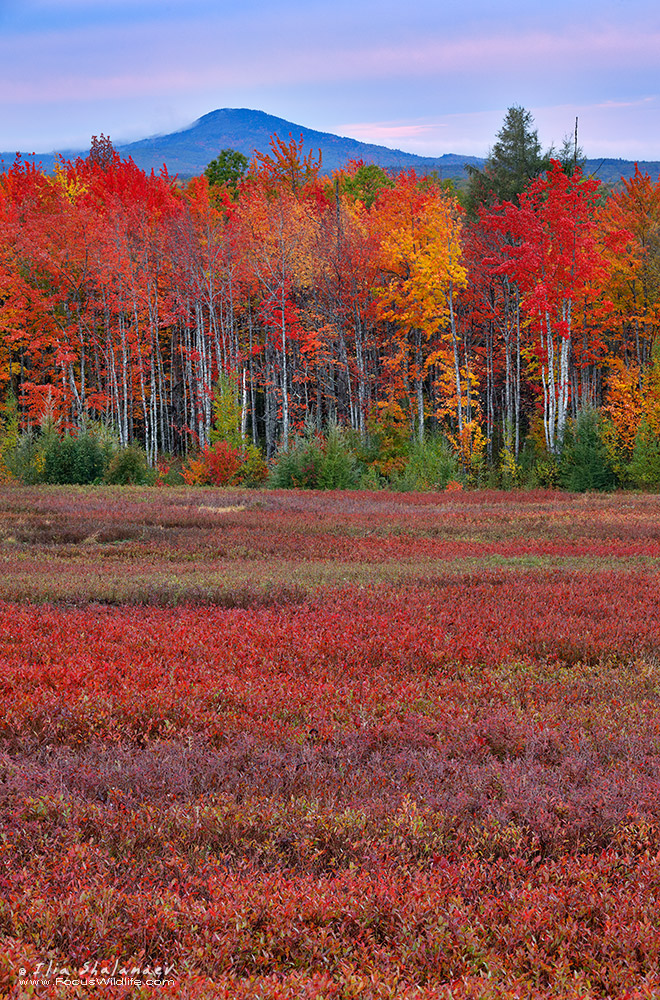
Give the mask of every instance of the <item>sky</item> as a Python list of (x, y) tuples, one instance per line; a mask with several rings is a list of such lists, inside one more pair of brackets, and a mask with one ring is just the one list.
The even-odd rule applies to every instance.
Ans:
[(0, 150), (30, 152), (88, 149), (91, 135), (108, 134), (115, 144), (182, 129), (206, 113), (224, 107), (258, 109), (305, 126), (429, 156), (451, 153), (488, 155), (509, 106), (522, 106), (531, 111), (544, 150), (572, 134), (578, 117), (579, 143), (588, 157), (660, 160), (660, 4), (655, 0), (429, 0), (103, 0), (0, 0)]

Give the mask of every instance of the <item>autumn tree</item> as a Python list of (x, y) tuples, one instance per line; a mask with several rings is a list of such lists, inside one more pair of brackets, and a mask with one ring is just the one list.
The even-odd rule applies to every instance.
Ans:
[(389, 361), (390, 389), (412, 395), (407, 385), (409, 377), (414, 382), (417, 414), (417, 432), (421, 441), (424, 435), (424, 413), (423, 382), (431, 364), (440, 365), (444, 372), (451, 368), (455, 391), (450, 394), (459, 434), (463, 431), (464, 418), (465, 372), (461, 362), (456, 303), (457, 294), (466, 284), (466, 272), (461, 262), (461, 217), (456, 201), (437, 188), (424, 185), (412, 174), (399, 176), (395, 189), (383, 190), (377, 205), (377, 222), (380, 232), (380, 253), (385, 280), (378, 291), (381, 315), (393, 325), (397, 347)]
[(103, 134), (99, 136), (92, 136), (90, 146), (90, 150), (87, 157), (87, 163), (105, 170), (112, 166), (118, 159), (118, 155), (115, 150), (110, 137)]
[(376, 359), (378, 355), (376, 340), (377, 319), (374, 312), (373, 291), (380, 275), (377, 235), (372, 222), (377, 209), (370, 210), (349, 184), (357, 169), (351, 164), (347, 174), (336, 175), (327, 187), (327, 202), (317, 210), (313, 249), (315, 286), (309, 297), (308, 314), (316, 330), (316, 350), (307, 356), (316, 367), (316, 419), (319, 427), (324, 414), (327, 421), (343, 419), (365, 438), (368, 413), (379, 391)]
[(281, 442), (284, 450), (288, 449), (291, 428), (292, 372), (290, 355), (300, 343), (303, 332), (296, 297), (297, 290), (310, 284), (312, 273), (311, 253), (315, 223), (314, 202), (305, 197), (317, 179), (320, 161), (315, 162), (312, 154), (302, 155), (302, 141), (285, 143), (274, 135), (271, 142), (272, 155), (256, 154), (240, 205), (238, 214), (247, 266), (251, 271), (261, 292), (260, 316), (269, 335), (263, 348), (273, 352), (271, 367), (272, 373), (267, 400), (269, 411), (267, 441), (269, 453), (274, 446), (272, 402), (278, 399), (277, 416), (281, 418)]
[(252, 172), (264, 187), (276, 191), (284, 184), (295, 196), (318, 177), (322, 161), (321, 150), (316, 157), (311, 150), (304, 154), (304, 141), (302, 133), (298, 142), (290, 134), (288, 143), (274, 134), (270, 140), (271, 153), (256, 152), (252, 167)]
[[(165, 172), (149, 175), (115, 153), (105, 136), (93, 142), (89, 157), (59, 162), (52, 177), (20, 161), (0, 175), (0, 394), (17, 399), (16, 428), (47, 423), (62, 433), (83, 434), (88, 421), (101, 421), (123, 446), (139, 441), (153, 464), (163, 451), (184, 453), (208, 445), (225, 383), (232, 385), (231, 416), (237, 438), (265, 441), (268, 454), (286, 448), (308, 419), (320, 430), (337, 421), (367, 437), (378, 414), (401, 435), (422, 438), (431, 423), (451, 434), (466, 469), (480, 452), (482, 420), (492, 458), (514, 467), (525, 428), (540, 411), (546, 445), (557, 456), (578, 413), (605, 405), (607, 445), (616, 458), (618, 475), (653, 451), (659, 428), (660, 198), (658, 185), (639, 173), (607, 199), (597, 183), (555, 161), (519, 192), (519, 182), (539, 167), (540, 151), (527, 113), (513, 108), (491, 157), (492, 178), (501, 179), (500, 197), (468, 221), (451, 193), (433, 177), (393, 176), (372, 165), (352, 164), (329, 179), (320, 174), (320, 160), (295, 141), (273, 138), (269, 152), (256, 157), (239, 182), (210, 183), (207, 176), (176, 184)], [(517, 143), (531, 152), (527, 161), (506, 158)], [(227, 155), (218, 165), (242, 171), (245, 162)]]
[(468, 275), (468, 285), (462, 302), (468, 313), (465, 323), (479, 341), (483, 405), (489, 457), (494, 458), (494, 441), (500, 423), (503, 446), (502, 461), (511, 463), (517, 461), (521, 443), (521, 412), (523, 377), (523, 354), (526, 324), (521, 309), (521, 292), (516, 280), (505, 264), (509, 257), (511, 239), (499, 206), (493, 206), (489, 211), (481, 210), (477, 221), (465, 227), (464, 254)]
[(574, 328), (578, 311), (597, 298), (604, 285), (606, 266), (597, 239), (596, 208), (599, 197), (598, 181), (583, 178), (579, 171), (568, 178), (558, 160), (553, 160), (546, 176), (537, 178), (520, 197), (520, 204), (505, 203), (501, 211), (502, 226), (510, 235), (511, 241), (507, 248), (508, 258), (498, 269), (517, 283), (523, 294), (523, 307), (533, 324), (536, 337), (535, 347), (542, 389), (544, 429), (548, 450), (554, 454), (561, 450), (571, 394), (571, 364)]
[(611, 256), (612, 269), (608, 287), (614, 303), (624, 352), (643, 371), (651, 361), (660, 330), (660, 180), (654, 183), (648, 174), (642, 174), (636, 166), (634, 177), (623, 180), (621, 189), (612, 193), (601, 213), (601, 222), (605, 235), (610, 239), (623, 230), (631, 235), (624, 247), (618, 240), (613, 246)]

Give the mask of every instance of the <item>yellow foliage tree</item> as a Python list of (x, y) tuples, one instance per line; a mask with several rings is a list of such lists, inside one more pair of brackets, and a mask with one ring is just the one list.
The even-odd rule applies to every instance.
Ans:
[[(415, 383), (417, 398), (417, 423), (419, 436), (423, 438), (424, 422), (422, 383), (430, 367), (434, 365), (452, 373), (455, 390), (442, 404), (443, 408), (451, 401), (459, 433), (463, 432), (465, 377), (460, 362), (460, 341), (456, 313), (456, 298), (467, 283), (467, 272), (462, 263), (461, 214), (455, 199), (433, 186), (421, 187), (413, 174), (400, 179), (396, 187), (383, 192), (378, 207), (381, 264), (385, 280), (377, 290), (381, 317), (392, 322), (398, 349), (389, 367), (398, 367), (405, 383), (410, 376)], [(390, 382), (396, 388), (396, 379)]]

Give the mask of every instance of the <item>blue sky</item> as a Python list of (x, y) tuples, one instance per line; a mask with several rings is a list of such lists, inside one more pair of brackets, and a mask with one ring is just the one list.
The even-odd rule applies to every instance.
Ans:
[(91, 134), (109, 134), (116, 143), (180, 129), (207, 112), (223, 107), (253, 107), (307, 126), (428, 155), (452, 152), (486, 155), (509, 105), (522, 105), (533, 113), (543, 147), (561, 143), (579, 117), (579, 141), (587, 155), (660, 160), (660, 6), (656, 0), (555, 0), (551, 4), (530, 0), (328, 0), (138, 0), (0, 0), (0, 150), (25, 152), (88, 147)]

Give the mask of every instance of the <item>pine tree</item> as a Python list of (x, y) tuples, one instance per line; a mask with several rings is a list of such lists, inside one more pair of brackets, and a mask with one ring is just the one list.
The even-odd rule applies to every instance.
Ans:
[(609, 455), (603, 439), (601, 422), (597, 411), (588, 409), (580, 413), (574, 425), (567, 428), (560, 461), (559, 472), (561, 484), (564, 488), (573, 492), (584, 492), (589, 490), (604, 491), (613, 489), (616, 484)]
[(482, 170), (469, 166), (470, 178), (467, 196), (467, 207), (470, 212), (475, 213), (478, 207), (501, 201), (509, 201), (517, 203), (518, 197), (527, 186), (529, 182), (548, 168), (550, 160), (549, 154), (543, 154), (531, 113), (520, 106), (514, 106), (509, 108), (492, 150)]

